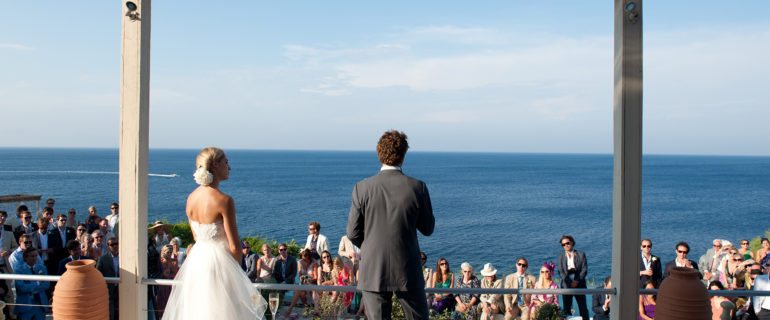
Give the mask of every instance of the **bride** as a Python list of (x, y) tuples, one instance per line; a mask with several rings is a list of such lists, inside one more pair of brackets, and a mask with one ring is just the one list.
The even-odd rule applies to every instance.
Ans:
[(230, 169), (227, 157), (221, 149), (210, 147), (202, 149), (196, 159), (195, 181), (200, 185), (187, 198), (186, 212), (196, 243), (175, 277), (175, 282), (162, 319), (262, 319), (266, 308), (266, 303), (239, 265), (242, 253), (236, 223), (234, 202), (232, 198), (219, 190), (219, 182), (228, 179)]

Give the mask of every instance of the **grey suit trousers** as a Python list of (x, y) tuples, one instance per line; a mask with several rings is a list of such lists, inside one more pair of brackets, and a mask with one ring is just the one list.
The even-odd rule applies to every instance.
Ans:
[(395, 294), (400, 304), (404, 311), (406, 318), (410, 320), (429, 320), (429, 315), (424, 288), (416, 290), (391, 292), (380, 292), (362, 291), (362, 299), (365, 309), (365, 313), (368, 319), (383, 319), (388, 320), (392, 319), (392, 295)]

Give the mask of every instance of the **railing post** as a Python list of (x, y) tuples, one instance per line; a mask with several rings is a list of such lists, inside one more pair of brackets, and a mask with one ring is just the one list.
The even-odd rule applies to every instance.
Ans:
[(147, 319), (147, 289), (141, 280), (147, 276), (146, 262), (147, 258), (147, 221), (149, 129), (149, 90), (150, 68), (150, 0), (122, 0), (122, 58), (120, 115), (119, 182), (120, 219), (119, 224), (120, 255), (119, 318), (124, 319)]
[(615, 0), (614, 21), (614, 132), (614, 155), (612, 233), (612, 279), (618, 293), (612, 300), (610, 308), (611, 319), (636, 319), (638, 314), (639, 264), (640, 255), (641, 219), (642, 151), (642, 45), (642, 0)]

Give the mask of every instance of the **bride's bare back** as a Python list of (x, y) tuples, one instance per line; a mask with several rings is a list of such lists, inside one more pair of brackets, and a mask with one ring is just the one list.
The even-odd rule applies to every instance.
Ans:
[[(186, 213), (189, 220), (202, 224), (222, 223), (226, 234), (229, 250), (231, 254), (237, 261), (241, 260), (242, 253), (235, 215), (235, 208), (233, 198), (218, 189), (219, 182), (229, 178), (229, 166), (228, 159), (220, 149), (212, 148), (205, 148), (196, 160), (200, 170), (208, 171), (212, 178), (197, 188), (187, 197)], [(196, 236), (193, 230), (193, 236)]]

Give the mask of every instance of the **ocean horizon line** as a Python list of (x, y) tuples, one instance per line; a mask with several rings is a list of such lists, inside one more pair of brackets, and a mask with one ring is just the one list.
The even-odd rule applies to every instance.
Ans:
[[(543, 152), (521, 151), (473, 151), (451, 150), (410, 150), (409, 153), (432, 154), (469, 154), (492, 155), (560, 155), (573, 156), (577, 155), (594, 156), (613, 156), (613, 153), (583, 152)], [(282, 152), (313, 153), (317, 152), (340, 153), (375, 153), (375, 150), (345, 149), (280, 149), (236, 148), (229, 148), (223, 147), (227, 151), (244, 151), (267, 152)], [(669, 157), (717, 157), (740, 158), (770, 158), (770, 155), (730, 154), (713, 154), (661, 153), (643, 153), (643, 156), (649, 156), (656, 157), (660, 156)], [(118, 148), (102, 147), (42, 147), (38, 146), (32, 147), (6, 146), (0, 146), (0, 150), (37, 150), (41, 151), (48, 150), (109, 150), (118, 151)], [(149, 151), (190, 151), (197, 152), (201, 148), (169, 148), (163, 147), (161, 148), (150, 148)]]

